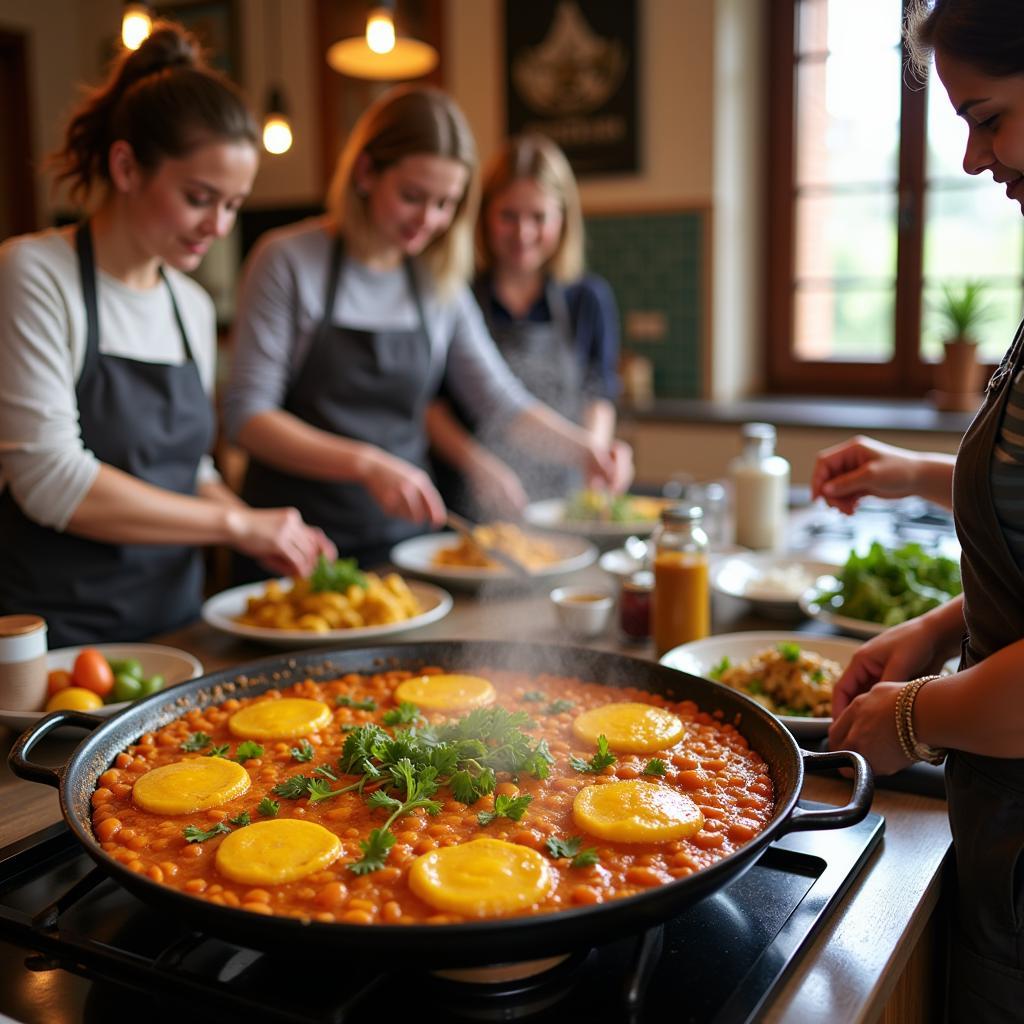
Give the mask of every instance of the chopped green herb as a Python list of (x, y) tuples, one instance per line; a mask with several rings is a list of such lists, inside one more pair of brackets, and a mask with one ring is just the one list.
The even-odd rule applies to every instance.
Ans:
[(815, 669), (811, 674), (811, 678), (814, 683), (820, 683), (825, 679), (824, 672), (820, 669)]
[(543, 692), (534, 690), (524, 693), (521, 699), (526, 702), (536, 702), (540, 703), (546, 701), (547, 697)]
[(801, 650), (799, 644), (792, 642), (782, 642), (777, 645), (777, 650), (787, 662), (795, 662), (800, 658)]
[(731, 666), (731, 662), (729, 656), (723, 656), (724, 657), (708, 671), (708, 678), (718, 681)]
[(264, 797), (260, 802), (257, 809), (259, 814), (266, 817), (274, 817), (279, 813), (280, 807), (280, 803), (268, 797)]
[(763, 680), (759, 678), (753, 678), (747, 683), (746, 688), (747, 692), (753, 695), (763, 695), (765, 691)]
[(396, 836), (385, 827), (372, 830), (366, 841), (360, 841), (360, 847), (363, 852), (362, 856), (359, 860), (349, 864), (349, 868), (354, 874), (359, 875), (367, 874), (383, 868), (390, 852), (396, 841)]
[(565, 858), (571, 858), (570, 866), (576, 868), (588, 866), (598, 863), (600, 859), (595, 848), (589, 848), (581, 849), (582, 843), (582, 837), (577, 836), (564, 840), (554, 837), (549, 837), (546, 841), (546, 845), (551, 857), (556, 859)]
[(306, 775), (300, 774), (291, 777), (273, 787), (272, 792), (277, 795), (287, 799), (298, 799), (306, 795), (309, 791), (310, 780)]
[(500, 817), (505, 817), (513, 821), (520, 821), (533, 798), (529, 795), (513, 796), (505, 794), (495, 796), (494, 805), (494, 810), (479, 812), (477, 816), (478, 825), (485, 826)]
[(313, 770), (313, 774), (336, 782), (338, 777), (330, 767), (326, 765), (321, 765)]
[(420, 715), (418, 706), (410, 702), (401, 702), (397, 707), (388, 711), (383, 714), (382, 720), (385, 725), (414, 724)]
[(573, 701), (563, 699), (559, 699), (549, 704), (543, 709), (543, 713), (547, 715), (556, 715), (571, 710), (575, 705)]
[(236, 816), (228, 819), (228, 822), (232, 825), (239, 827), (248, 826), (251, 822), (251, 817), (248, 810), (245, 810)]
[(614, 754), (610, 750), (606, 736), (602, 733), (598, 739), (598, 747), (597, 752), (589, 761), (585, 761), (575, 756), (569, 758), (571, 767), (580, 772), (596, 774), (601, 772), (605, 768), (615, 763), (616, 759)]
[(212, 740), (210, 736), (204, 732), (195, 732), (190, 734), (187, 740), (180, 745), (180, 749), (187, 752), (196, 752), (211, 744)]
[(316, 752), (314, 747), (310, 744), (308, 740), (303, 739), (298, 747), (294, 747), (290, 748), (290, 754), (295, 761), (302, 762), (310, 762), (314, 757)]
[(203, 756), (212, 757), (220, 757), (227, 758), (228, 752), (230, 748), (230, 744), (213, 745), (210, 750)]
[(246, 740), (237, 747), (234, 760), (243, 764), (248, 760), (261, 757), (264, 752), (264, 747), (254, 741)]
[(332, 564), (325, 556), (320, 555), (310, 579), (310, 589), (316, 593), (328, 591), (344, 592), (353, 584), (365, 589), (369, 587), (368, 579), (358, 568), (357, 560), (353, 558), (335, 560)]
[(348, 707), (357, 710), (363, 710), (371, 712), (377, 710), (377, 704), (373, 699), (369, 698), (358, 700), (348, 695), (340, 695), (336, 697), (336, 706), (343, 707)]
[(230, 833), (231, 829), (227, 825), (222, 822), (218, 822), (208, 830), (204, 830), (198, 826), (191, 825), (187, 826), (183, 829), (183, 835), (187, 842), (192, 843), (203, 842), (218, 835)]
[(665, 776), (667, 767), (663, 759), (655, 758), (648, 761), (643, 770), (643, 774), (657, 776)]

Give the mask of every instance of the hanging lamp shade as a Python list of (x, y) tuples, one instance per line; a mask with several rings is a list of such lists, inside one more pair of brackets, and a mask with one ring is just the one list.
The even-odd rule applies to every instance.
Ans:
[(396, 36), (394, 25), (394, 0), (387, 3), (381, 3), (370, 11), (365, 35), (341, 40), (329, 47), (326, 58), (330, 67), (342, 74), (361, 79), (396, 81), (420, 77), (429, 73), (437, 66), (439, 58), (436, 48), (428, 44), (414, 39)]

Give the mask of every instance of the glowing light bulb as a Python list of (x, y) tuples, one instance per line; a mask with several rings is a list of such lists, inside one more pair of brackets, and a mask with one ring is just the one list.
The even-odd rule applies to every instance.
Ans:
[(383, 8), (377, 8), (371, 12), (367, 20), (366, 33), (367, 46), (374, 52), (378, 54), (390, 53), (395, 47), (396, 38), (394, 24), (390, 11)]
[(121, 32), (122, 42), (127, 49), (136, 50), (150, 34), (152, 29), (152, 20), (145, 4), (139, 3), (127, 4), (123, 13)]
[(274, 155), (280, 155), (288, 151), (292, 147), (293, 137), (291, 127), (286, 117), (279, 113), (270, 113), (264, 121), (262, 135), (263, 146), (268, 152)]

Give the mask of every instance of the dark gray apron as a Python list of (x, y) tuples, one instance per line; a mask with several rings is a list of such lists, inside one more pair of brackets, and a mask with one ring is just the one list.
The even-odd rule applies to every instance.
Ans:
[[(343, 243), (339, 237), (333, 244), (322, 319), (314, 334), (304, 362), (289, 387), (282, 408), (322, 430), (376, 446), (426, 470), (428, 446), (424, 420), (427, 403), (436, 393), (444, 361), (435, 366), (420, 294), (410, 261), (404, 265), (420, 324), (412, 330), (369, 331), (334, 325), (332, 317), (344, 264)], [(322, 481), (289, 474), (253, 458), (249, 465), (241, 496), (256, 507), (295, 506), (307, 522), (322, 528), (337, 546), (341, 557), (355, 557), (366, 567), (386, 561), (389, 550), (396, 542), (424, 531), (424, 526), (386, 515), (364, 487), (354, 483)], [(235, 576), (240, 580), (259, 578), (267, 573), (244, 559), (235, 559)]]
[[(998, 758), (952, 751), (946, 763), (946, 784), (956, 860), (957, 883), (951, 961), (950, 1021), (958, 1022), (1018, 1022), (1024, 1020), (1024, 759)], [(991, 488), (991, 463), (1013, 378), (1024, 362), (1024, 323), (990, 384), (982, 407), (961, 443), (954, 475), (954, 517), (961, 547), (966, 630), (960, 667), (970, 667), (1024, 636), (1024, 578), (1008, 547), (995, 512)]]
[[(481, 282), (477, 289), (477, 296), (492, 336), (508, 366), (531, 394), (572, 422), (581, 423), (584, 407), (584, 376), (576, 353), (575, 336), (563, 289), (549, 279), (545, 287), (545, 295), (550, 315), (549, 321), (518, 320), (500, 323), (493, 318), (489, 282)], [(573, 467), (542, 460), (534, 453), (509, 444), (502, 435), (490, 434), (485, 423), (476, 428), (481, 441), (516, 472), (532, 500), (564, 496), (581, 486), (581, 474)]]
[[(199, 550), (192, 546), (103, 543), (75, 536), (37, 524), (23, 514), (7, 487), (0, 498), (0, 614), (31, 611), (46, 618), (50, 648), (106, 641), (135, 641), (178, 627), (196, 618), (201, 604), (203, 568)], [(182, 365), (155, 364), (100, 353), (95, 263), (89, 225), (85, 222), (76, 231), (76, 246), (87, 320), (85, 359), (76, 389), (82, 443), (102, 461), (157, 487), (183, 494), (195, 494), (198, 462), (211, 445), (215, 429), (211, 404), (204, 390), (172, 290), (162, 271), (187, 359)]]

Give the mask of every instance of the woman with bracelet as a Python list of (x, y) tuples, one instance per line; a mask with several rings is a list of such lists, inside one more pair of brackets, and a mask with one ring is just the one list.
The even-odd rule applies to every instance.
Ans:
[(202, 63), (196, 41), (177, 26), (163, 22), (135, 52), (124, 51), (105, 83), (90, 94), (73, 114), (54, 164), (76, 200), (91, 201), (92, 215), (80, 225), (12, 239), (0, 248), (0, 614), (32, 611), (47, 619), (50, 646), (139, 639), (180, 626), (197, 617), (203, 592), (200, 545), (226, 543), (258, 560), (272, 573), (309, 573), (320, 550), (333, 555), (333, 546), (292, 508), (257, 510), (246, 506), (223, 485), (209, 457), (214, 431), (212, 392), (216, 338), (213, 303), (184, 272), (196, 269), (213, 240), (226, 234), (251, 187), (258, 163), (254, 120), (237, 88)]
[[(1020, 697), (1024, 663), (1024, 447), (1024, 325), (988, 385), (983, 406), (962, 441), (948, 491), (949, 463), (907, 456), (905, 484), (921, 469), (938, 493), (950, 493), (962, 555), (963, 595), (863, 645), (836, 686), (830, 746), (861, 751), (881, 774), (898, 771), (917, 759), (937, 761), (946, 753), (946, 780), (957, 872), (949, 1020), (977, 1022), (1020, 1021), (1024, 1009), (1024, 702)], [(933, 50), (937, 72), (954, 108), (969, 127), (963, 168), (972, 175), (989, 171), (1010, 199), (1024, 208), (1024, 21), (1019, 0), (924, 0), (908, 15), (907, 40), (919, 69)], [(834, 503), (855, 500), (856, 492), (830, 482), (829, 458), (842, 476), (877, 461), (846, 451), (846, 461), (831, 451), (815, 470), (815, 489)], [(947, 677), (920, 678), (934, 672), (961, 647), (959, 671)], [(890, 451), (888, 469), (899, 476)]]

